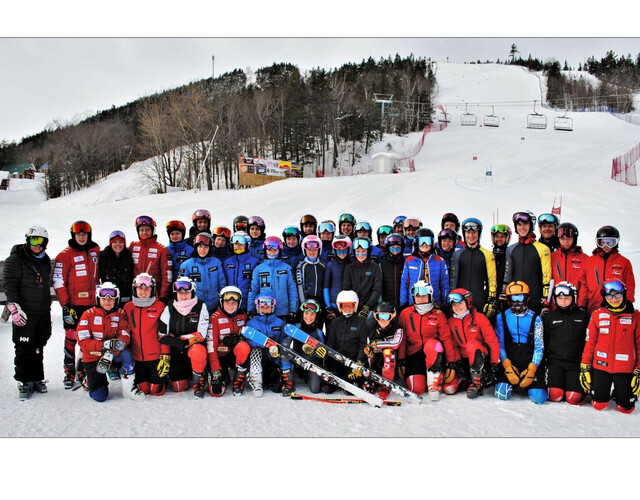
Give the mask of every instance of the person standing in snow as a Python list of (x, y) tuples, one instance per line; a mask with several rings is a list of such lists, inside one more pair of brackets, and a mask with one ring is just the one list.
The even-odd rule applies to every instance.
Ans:
[(497, 224), (491, 227), (491, 236), (493, 247), (493, 252), (496, 264), (496, 285), (498, 296), (500, 297), (499, 310), (504, 310), (509, 307), (506, 301), (505, 288), (509, 281), (505, 281), (505, 276), (511, 273), (511, 259), (507, 252), (511, 236), (511, 228), (507, 225)]
[(250, 238), (249, 254), (260, 262), (261, 262), (265, 259), (263, 244), (266, 237), (266, 225), (264, 220), (258, 216), (251, 216), (248, 220), (248, 235)]
[(300, 302), (312, 299), (321, 304), (322, 308), (318, 318), (318, 322), (321, 328), (324, 321), (324, 309), (325, 309), (323, 296), (324, 276), (326, 268), (325, 264), (320, 261), (321, 241), (314, 233), (305, 237), (302, 242), (302, 248), (305, 257), (303, 261), (299, 262), (295, 270), (295, 281), (297, 285), (298, 294), (298, 298)]
[[(186, 227), (184, 223), (178, 220), (171, 220), (166, 225), (166, 230), (170, 241), (167, 248), (171, 254), (172, 260), (172, 275), (176, 276), (182, 263), (191, 257), (194, 249), (185, 239)], [(205, 221), (207, 219), (199, 219)]]
[(545, 213), (538, 216), (538, 226), (539, 226), (541, 235), (538, 241), (548, 246), (551, 254), (559, 248), (559, 243), (557, 231), (560, 222), (558, 218), (555, 214)]
[[(231, 238), (231, 244), (233, 249), (234, 255), (226, 259), (223, 263), (224, 272), (228, 286), (234, 286), (240, 289), (243, 297), (247, 298), (251, 284), (253, 270), (259, 265), (261, 261), (250, 254), (250, 246), (253, 242), (245, 232), (235, 232)], [(238, 306), (243, 313), (247, 311), (246, 300)]]
[(342, 235), (336, 235), (333, 241), (332, 245), (335, 257), (328, 262), (324, 275), (323, 294), (324, 301), (326, 308), (327, 323), (335, 319), (338, 313), (338, 308), (336, 300), (338, 295), (343, 289), (342, 285), (345, 267), (351, 262), (351, 253), (352, 241), (348, 236)]
[(134, 277), (133, 268), (133, 260), (130, 252), (126, 246), (126, 239), (125, 235), (122, 231), (116, 230), (111, 233), (109, 239), (109, 245), (100, 252), (98, 269), (99, 269), (100, 282), (111, 282), (117, 285), (122, 294), (120, 302), (123, 305), (131, 299), (130, 292), (130, 287)]
[(3, 273), (3, 282), (7, 300), (6, 307), (12, 322), (12, 336), (15, 352), (14, 362), (15, 366), (14, 378), (18, 383), (18, 394), (21, 399), (27, 399), (33, 392), (46, 393), (47, 389), (44, 378), (43, 351), (52, 333), (51, 320), (51, 304), (50, 287), (51, 261), (45, 250), (49, 241), (48, 231), (41, 226), (33, 225), (28, 228), (25, 234), (25, 243), (14, 246), (4, 264)]
[(196, 235), (202, 232), (211, 232), (211, 215), (209, 211), (205, 209), (199, 209), (194, 212), (192, 216), (192, 225), (189, 229), (189, 236), (186, 240), (187, 244), (191, 246)]
[(336, 257), (333, 251), (332, 244), (335, 232), (335, 224), (329, 220), (325, 220), (319, 224), (317, 233), (322, 243), (320, 259), (323, 263), (327, 264), (332, 259)]
[[(579, 293), (580, 280), (584, 272), (584, 264), (588, 257), (577, 244), (579, 232), (576, 226), (571, 223), (563, 223), (558, 226), (558, 231), (559, 248), (551, 254), (551, 264), (554, 283), (569, 282), (577, 289), (577, 294), (573, 305), (577, 306)], [(556, 300), (551, 305), (553, 310), (556, 306)]]
[(358, 314), (362, 319), (367, 319), (379, 301), (382, 293), (382, 273), (378, 264), (372, 262), (371, 257), (372, 244), (368, 237), (357, 237), (353, 240), (354, 256), (354, 261), (345, 267), (343, 278), (343, 290), (352, 290), (359, 296), (359, 309)]

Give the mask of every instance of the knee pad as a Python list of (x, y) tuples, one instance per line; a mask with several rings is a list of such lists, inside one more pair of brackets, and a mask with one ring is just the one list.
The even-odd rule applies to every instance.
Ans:
[(592, 406), (597, 410), (601, 411), (605, 410), (608, 406), (609, 405), (609, 401), (605, 402), (597, 402), (592, 400)]
[(173, 391), (176, 392), (182, 392), (186, 390), (188, 388), (189, 384), (188, 380), (184, 379), (184, 380), (173, 381), (171, 382)]
[(528, 394), (529, 398), (536, 404), (543, 404), (549, 397), (545, 389), (529, 389)]
[(556, 387), (549, 387), (548, 390), (549, 401), (554, 402), (561, 402), (564, 396), (564, 390)]
[(139, 390), (145, 394), (149, 394), (150, 390), (150, 386), (149, 382), (142, 382), (137, 384)]
[(507, 401), (511, 397), (513, 388), (511, 384), (504, 382), (500, 383), (496, 383), (495, 390), (494, 394), (498, 399)]
[(411, 375), (406, 378), (406, 383), (409, 390), (417, 394), (422, 394), (425, 392), (427, 383), (426, 382), (426, 376), (422, 375)]
[(585, 394), (580, 392), (568, 391), (565, 394), (565, 398), (568, 403), (574, 405), (581, 405), (584, 403), (585, 399)]
[(443, 392), (446, 394), (451, 395), (456, 393), (459, 387), (460, 380), (458, 376), (456, 375), (451, 382), (447, 383), (444, 384), (443, 388)]
[(166, 391), (166, 385), (164, 384), (150, 384), (149, 390), (149, 394), (153, 396), (159, 396), (163, 395)]
[(89, 396), (94, 400), (98, 402), (103, 402), (107, 399), (108, 395), (108, 388), (105, 384), (104, 386), (101, 386), (94, 390), (89, 392)]

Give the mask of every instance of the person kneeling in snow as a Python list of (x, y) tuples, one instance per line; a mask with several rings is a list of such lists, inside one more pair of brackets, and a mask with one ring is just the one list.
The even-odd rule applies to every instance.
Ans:
[(116, 362), (122, 364), (120, 370), (123, 396), (138, 401), (145, 400), (145, 394), (138, 389), (134, 382), (134, 365), (132, 355), (128, 347), (130, 341), (129, 324), (125, 311), (119, 307), (120, 292), (117, 286), (107, 281), (96, 288), (96, 296), (97, 306), (91, 308), (83, 313), (78, 324), (78, 342), (82, 351), (90, 397), (99, 402), (104, 402), (108, 396), (108, 383), (106, 374), (112, 362)]
[(527, 307), (529, 296), (529, 288), (527, 284), (521, 281), (515, 281), (508, 284), (506, 288), (506, 294), (510, 309), (498, 315), (495, 329), (500, 345), (500, 356), (501, 364), (495, 389), (495, 396), (502, 400), (507, 400), (511, 397), (513, 389), (526, 389), (530, 399), (537, 404), (543, 404), (548, 398), (544, 378), (541, 373), (536, 373), (543, 358), (543, 323), (540, 317)]

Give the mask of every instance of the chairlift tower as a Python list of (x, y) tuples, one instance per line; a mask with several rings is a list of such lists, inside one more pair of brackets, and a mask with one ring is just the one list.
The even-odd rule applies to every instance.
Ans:
[(374, 93), (374, 102), (381, 104), (381, 134), (380, 139), (381, 141), (383, 136), (385, 125), (385, 104), (389, 104), (389, 105), (393, 104), (393, 94), (388, 94)]

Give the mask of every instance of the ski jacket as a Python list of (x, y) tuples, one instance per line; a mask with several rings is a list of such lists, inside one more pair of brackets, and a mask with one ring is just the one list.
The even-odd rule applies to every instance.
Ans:
[(547, 297), (552, 274), (551, 269), (550, 251), (547, 246), (530, 238), (524, 243), (516, 243), (508, 247), (507, 251), (511, 259), (510, 275), (505, 275), (505, 283), (509, 283), (513, 281), (524, 281), (530, 288), (529, 300), (530, 308), (539, 313), (541, 308), (540, 299)]
[(165, 304), (158, 300), (150, 305), (145, 307), (136, 306), (133, 301), (127, 302), (123, 308), (129, 323), (131, 340), (130, 345), (130, 349), (134, 360), (142, 362), (159, 360), (161, 352), (161, 348), (158, 337), (161, 316), (165, 308)]
[(147, 273), (152, 275), (156, 282), (158, 298), (166, 303), (170, 300), (172, 294), (171, 289), (171, 284), (173, 280), (171, 254), (165, 246), (157, 242), (157, 235), (144, 240), (132, 242), (129, 247), (133, 258), (135, 275), (142, 273)]
[(183, 263), (180, 267), (178, 273), (180, 277), (186, 276), (196, 283), (196, 297), (204, 302), (208, 311), (214, 311), (218, 308), (219, 302), (219, 291), (227, 285), (227, 281), (223, 269), (222, 264), (218, 258), (210, 256), (205, 258), (197, 257), (192, 257)]
[(413, 298), (410, 293), (411, 288), (416, 281), (425, 280), (433, 286), (434, 291), (433, 298), (433, 302), (439, 305), (445, 303), (447, 297), (449, 293), (449, 279), (448, 270), (443, 259), (433, 252), (429, 257), (425, 264), (425, 259), (414, 255), (409, 256), (405, 261), (401, 279), (400, 290), (400, 305), (403, 307), (409, 305), (413, 305)]
[(393, 304), (396, 309), (396, 313), (398, 314), (400, 310), (400, 285), (404, 264), (404, 260), (401, 255), (394, 257), (389, 254), (383, 258), (380, 265), (382, 274), (382, 300)]
[(335, 255), (332, 246), (332, 241), (328, 241), (322, 240), (322, 250), (320, 256), (320, 261), (326, 265), (331, 260), (335, 258)]
[[(377, 246), (372, 246), (371, 249), (370, 257), (371, 261), (377, 264), (379, 264), (384, 256), (385, 256), (385, 252), (382, 250)], [(355, 255), (354, 253), (354, 257), (355, 259)]]
[(250, 314), (256, 314), (255, 298), (261, 291), (269, 291), (276, 299), (276, 304), (274, 314), (278, 316), (283, 316), (297, 311), (298, 303), (297, 291), (296, 286), (293, 280), (291, 268), (283, 261), (276, 259), (267, 259), (253, 269), (251, 286), (248, 297), (247, 310)]
[(401, 313), (399, 319), (399, 324), (404, 332), (403, 340), (398, 351), (398, 359), (405, 359), (405, 356), (409, 356), (414, 354), (423, 349), (427, 340), (432, 339), (440, 340), (444, 348), (446, 360), (454, 363), (460, 359), (460, 354), (453, 344), (449, 327), (446, 317), (443, 312), (434, 307), (432, 310), (422, 315), (417, 312), (414, 307), (407, 307)]
[(471, 292), (473, 305), (479, 311), (483, 311), (488, 298), (497, 298), (497, 277), (495, 261), (493, 253), (479, 246), (474, 248), (467, 247), (456, 250), (451, 260), (451, 266), (449, 269), (449, 285), (451, 290), (460, 287), (467, 289)]
[[(257, 330), (285, 347), (290, 347), (292, 339), (284, 333), (284, 321), (274, 314), (264, 315), (258, 315), (248, 321), (247, 325)], [(247, 341), (252, 348), (259, 348), (267, 352), (263, 352), (263, 356), (273, 360), (276, 364), (281, 363), (281, 369), (286, 370), (291, 368), (291, 364), (287, 357), (282, 353), (275, 359), (269, 354), (265, 346), (259, 344), (248, 338)]]
[(195, 249), (185, 241), (187, 240), (183, 240), (178, 242), (170, 242), (167, 248), (171, 254), (172, 260), (172, 271), (173, 275), (177, 275), (180, 265), (191, 257)]
[(253, 270), (260, 264), (260, 260), (247, 253), (236, 254), (226, 259), (223, 263), (223, 267), (226, 280), (228, 286), (236, 286), (241, 290), (243, 299), (240, 305), (241, 310), (246, 311), (247, 308), (248, 296), (251, 284)]
[(118, 257), (110, 246), (108, 246), (99, 253), (99, 264), (98, 266), (100, 279), (103, 283), (108, 281), (117, 285), (119, 289), (122, 298), (120, 302), (125, 302), (129, 301), (132, 295), (132, 284), (134, 277), (134, 266), (132, 257), (130, 251), (125, 247)]
[(323, 295), (324, 301), (327, 307), (332, 307), (337, 310), (337, 296), (343, 289), (343, 281), (344, 271), (346, 267), (351, 261), (348, 257), (344, 259), (337, 258), (330, 260), (326, 267), (324, 275), (324, 282)]
[(162, 354), (169, 354), (173, 351), (182, 351), (187, 349), (173, 347), (167, 342), (162, 339), (167, 336), (183, 340), (195, 339), (195, 343), (203, 343), (207, 333), (209, 322), (209, 315), (206, 306), (199, 298), (196, 303), (189, 312), (185, 315), (180, 314), (174, 305), (175, 301), (171, 301), (164, 309), (160, 318), (159, 333), (158, 337), (161, 345), (161, 350)]
[(496, 316), (496, 324), (495, 331), (500, 344), (500, 360), (501, 362), (510, 357), (510, 350), (509, 346), (513, 344), (531, 344), (533, 347), (533, 354), (531, 362), (538, 367), (542, 360), (544, 352), (543, 327), (542, 319), (529, 308), (523, 315), (515, 315), (510, 309)]
[(580, 282), (584, 269), (584, 264), (588, 257), (582, 250), (580, 246), (571, 248), (568, 252), (559, 249), (553, 252), (551, 256), (552, 276), (556, 284), (562, 281), (566, 281), (571, 282), (579, 291)]
[(219, 358), (232, 354), (233, 349), (225, 345), (223, 341), (226, 336), (233, 335), (240, 335), (242, 329), (247, 323), (247, 315), (243, 313), (235, 314), (232, 316), (228, 315), (221, 307), (210, 316), (208, 328), (206, 336), (206, 344), (208, 356), (208, 364), (211, 371), (221, 370)]
[(230, 257), (234, 255), (234, 253), (228, 246), (222, 247), (216, 247), (212, 247), (209, 255), (217, 258), (221, 263)]
[(249, 246), (249, 254), (260, 262), (265, 261), (265, 255), (263, 246), (264, 244), (264, 238), (262, 239), (251, 239)]
[(373, 310), (379, 301), (381, 296), (382, 288), (382, 274), (379, 265), (374, 263), (368, 259), (363, 263), (355, 260), (346, 266), (343, 277), (343, 289), (355, 291), (359, 299), (359, 311), (366, 305)]
[[(129, 323), (125, 311), (119, 307), (108, 313), (100, 307), (94, 306), (83, 313), (79, 321), (77, 330), (78, 342), (83, 355), (83, 362), (88, 363), (98, 361), (103, 353), (103, 341), (117, 338), (123, 340), (128, 347), (130, 342)], [(120, 351), (114, 351), (116, 357)]]
[(569, 310), (557, 309), (548, 313), (543, 319), (545, 355), (548, 367), (559, 367), (572, 370), (578, 370), (585, 344), (587, 327), (589, 323), (590, 317), (588, 313), (575, 306)]
[[(437, 244), (436, 243), (435, 249), (435, 253), (442, 258), (445, 262), (447, 266), (447, 269), (450, 269), (451, 265), (451, 260), (458, 247), (454, 246), (450, 251), (445, 251)], [(461, 247), (459, 248), (463, 248), (465, 247)]]
[(304, 259), (304, 255), (302, 251), (301, 245), (298, 244), (294, 247), (289, 247), (284, 244), (283, 250), (281, 252), (280, 260), (287, 264), (291, 267), (292, 271), (296, 268), (297, 264)]
[(560, 248), (560, 244), (559, 239), (556, 235), (548, 239), (541, 236), (538, 240), (541, 243), (545, 245), (549, 248), (551, 254)]
[(471, 349), (471, 345), (479, 343), (487, 349), (489, 354), (488, 359), (489, 363), (496, 364), (499, 362), (500, 350), (500, 345), (496, 334), (490, 322), (485, 315), (477, 311), (474, 306), (465, 316), (459, 319), (452, 316), (448, 320), (448, 324), (450, 328), (453, 344), (459, 351), (461, 357), (469, 359), (470, 364), (473, 364), (474, 351)]
[(403, 256), (405, 259), (413, 255), (414, 251), (414, 238), (404, 237)]
[(42, 258), (36, 258), (25, 244), (14, 246), (4, 264), (3, 273), (3, 286), (7, 301), (19, 304), (26, 314), (32, 313), (37, 314), (50, 312), (51, 307), (50, 283), (51, 267), (51, 262), (49, 257), (45, 252)]
[(631, 263), (616, 250), (607, 255), (598, 248), (593, 251), (593, 255), (587, 258), (583, 265), (584, 272), (579, 286), (578, 307), (586, 307), (589, 314), (599, 308), (602, 300), (601, 291), (602, 284), (610, 280), (620, 280), (626, 285), (627, 291), (627, 300), (633, 303), (635, 300), (635, 279)]
[(377, 322), (374, 327), (370, 332), (368, 339), (368, 343), (375, 342), (375, 347), (373, 350), (374, 353), (382, 353), (383, 350), (389, 350), (396, 351), (400, 346), (404, 337), (404, 331), (395, 317), (385, 329), (381, 329)]
[(300, 302), (309, 299), (313, 299), (317, 301), (322, 305), (324, 304), (323, 290), (326, 265), (320, 261), (312, 262), (306, 258), (297, 265), (295, 272), (295, 279), (297, 286), (297, 291)]
[(505, 245), (501, 247), (493, 247), (493, 253), (496, 265), (496, 282), (497, 294), (500, 295), (505, 293), (506, 285), (510, 282), (506, 280), (512, 273), (511, 269), (512, 265), (511, 257), (507, 252), (507, 246)]
[(100, 247), (89, 240), (85, 249), (80, 249), (73, 239), (69, 239), (69, 246), (56, 256), (53, 277), (53, 285), (58, 300), (61, 306), (74, 305), (91, 307), (96, 304), (95, 293), (96, 287), (99, 282), (99, 272), (98, 268)]
[(640, 312), (634, 310), (632, 303), (628, 301), (625, 310), (620, 313), (614, 313), (603, 307), (597, 309), (591, 314), (587, 332), (586, 342), (581, 362), (590, 365), (596, 369), (611, 373), (630, 373), (640, 367)]
[(326, 337), (326, 345), (334, 349), (350, 359), (364, 363), (368, 359), (363, 350), (367, 343), (367, 329), (365, 321), (355, 313), (350, 316), (339, 315), (330, 323)]

